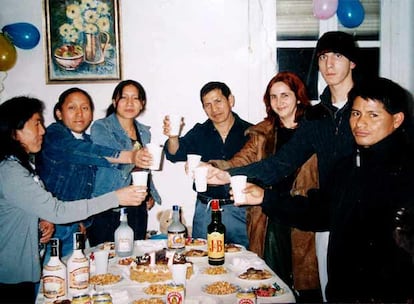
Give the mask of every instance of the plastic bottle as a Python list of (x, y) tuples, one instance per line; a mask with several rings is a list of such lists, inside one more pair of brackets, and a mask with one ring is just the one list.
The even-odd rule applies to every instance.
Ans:
[(207, 230), (208, 256), (208, 263), (211, 265), (223, 265), (225, 261), (225, 227), (221, 220), (221, 211), (219, 207), (219, 200), (211, 200), (211, 223), (208, 225)]
[(66, 265), (61, 262), (59, 255), (59, 239), (55, 238), (50, 239), (51, 250), (51, 254), (50, 259), (43, 269), (42, 281), (43, 283), (43, 292), (45, 299), (50, 300), (55, 300), (59, 298), (67, 296), (67, 284), (66, 279), (67, 277), (66, 270), (67, 272)]
[(115, 249), (116, 255), (120, 257), (124, 257), (131, 256), (133, 252), (134, 238), (134, 233), (132, 229), (128, 224), (127, 214), (125, 208), (120, 208), (120, 225), (115, 231), (114, 240), (115, 238)]
[(185, 241), (186, 227), (181, 223), (180, 218), (180, 209), (178, 205), (173, 205), (172, 210), (173, 210), (172, 217), (172, 221), (170, 225), (168, 226), (167, 231), (168, 236), (167, 234), (168, 239), (167, 243), (168, 245), (168, 249), (179, 251), (183, 251), (185, 248)]
[(88, 258), (84, 255), (83, 250), (85, 246), (84, 241), (84, 235), (79, 232), (73, 233), (74, 249), (72, 254), (69, 258), (67, 262), (67, 271), (68, 291), (70, 295), (77, 295), (87, 293), (89, 288), (89, 277), (90, 267)]

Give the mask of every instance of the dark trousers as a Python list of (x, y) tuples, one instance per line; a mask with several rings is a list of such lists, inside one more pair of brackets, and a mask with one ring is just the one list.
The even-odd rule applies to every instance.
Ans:
[(24, 304), (29, 303), (35, 303), (35, 282), (21, 282), (23, 283), (12, 284), (8, 284), (0, 283), (0, 303), (20, 303)]
[[(112, 210), (108, 210), (99, 214), (98, 214), (93, 217), (92, 225), (88, 229), (88, 237), (90, 246), (94, 246), (109, 241), (114, 242), (114, 233), (120, 223), (120, 212), (115, 212)], [(146, 238), (146, 234), (148, 217), (146, 203), (142, 203), (140, 206), (134, 207), (126, 207), (128, 221), (128, 225), (134, 230), (134, 240), (141, 240)]]

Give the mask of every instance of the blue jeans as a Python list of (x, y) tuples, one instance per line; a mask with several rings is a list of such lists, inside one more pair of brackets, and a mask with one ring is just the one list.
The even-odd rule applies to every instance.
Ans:
[[(246, 208), (242, 207), (238, 207), (231, 204), (219, 206), (222, 210), (222, 223), (226, 226), (225, 243), (231, 243), (240, 244), (248, 249), (249, 243), (247, 234), (246, 217)], [(207, 227), (211, 221), (211, 209), (209, 205), (205, 204), (198, 200), (197, 200), (193, 219), (192, 238), (200, 238), (207, 239)]]

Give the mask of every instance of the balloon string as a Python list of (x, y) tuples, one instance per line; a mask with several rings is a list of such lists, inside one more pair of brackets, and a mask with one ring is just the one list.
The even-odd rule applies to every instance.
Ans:
[(7, 74), (8, 75), (6, 71), (2, 72), (0, 72), (0, 96), (3, 91), (4, 89), (3, 81), (7, 78)]

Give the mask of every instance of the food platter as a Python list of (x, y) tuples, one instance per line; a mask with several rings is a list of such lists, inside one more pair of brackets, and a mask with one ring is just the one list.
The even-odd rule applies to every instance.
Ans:
[(200, 270), (200, 274), (214, 276), (220, 275), (224, 275), (229, 274), (229, 270), (225, 267), (220, 265), (221, 266), (207, 266), (203, 268)]
[(280, 297), (286, 294), (286, 290), (285, 289), (280, 287), (278, 284), (274, 283), (275, 284), (263, 284), (254, 289), (257, 299), (257, 303), (259, 304), (269, 303), (273, 303), (277, 302)]
[(129, 304), (164, 304), (165, 302), (162, 298), (158, 297), (141, 297), (134, 300)]
[(121, 275), (110, 273), (106, 273), (104, 274), (92, 275), (89, 280), (89, 284), (94, 285), (107, 286), (111, 286), (119, 283), (123, 279)]
[(225, 244), (225, 255), (230, 255), (239, 254), (246, 251), (246, 248), (244, 246), (230, 243), (229, 244)]
[(191, 262), (199, 262), (206, 261), (208, 257), (208, 253), (206, 250), (198, 249), (191, 249), (184, 252), (183, 253), (187, 260)]
[(208, 284), (207, 284), (202, 287), (202, 291), (207, 294), (217, 296), (226, 296), (230, 295), (235, 294), (240, 290), (239, 286), (229, 282), (225, 281), (215, 281), (215, 282)]
[(261, 284), (271, 284), (275, 282), (276, 278), (269, 270), (265, 269), (259, 269), (251, 267), (246, 270), (246, 271), (239, 273), (236, 277), (236, 281), (238, 282), (242, 282), (243, 284), (247, 283), (251, 286), (253, 287), (257, 287)]
[(206, 247), (207, 245), (207, 241), (206, 239), (198, 238), (187, 238), (185, 244), (185, 246), (191, 249), (191, 248), (198, 247)]

